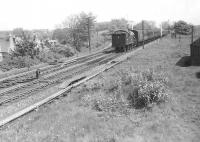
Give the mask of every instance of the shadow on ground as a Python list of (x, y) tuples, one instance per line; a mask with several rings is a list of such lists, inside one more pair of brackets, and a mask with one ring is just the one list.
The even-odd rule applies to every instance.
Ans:
[(181, 58), (176, 64), (176, 66), (185, 67), (191, 66), (191, 61), (190, 56), (185, 56)]
[(197, 72), (196, 75), (197, 78), (200, 79), (200, 72)]

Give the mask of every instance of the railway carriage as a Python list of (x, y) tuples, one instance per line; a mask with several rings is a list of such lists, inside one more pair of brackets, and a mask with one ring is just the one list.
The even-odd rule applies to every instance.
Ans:
[[(112, 35), (112, 47), (114, 47), (116, 52), (121, 52), (126, 51), (130, 49), (143, 43), (143, 35), (142, 30), (116, 30)], [(144, 43), (146, 43), (159, 38), (161, 37), (161, 34), (159, 29), (155, 29), (157, 30), (145, 30), (144, 33)], [(163, 31), (162, 37), (163, 35), (164, 37), (167, 33), (167, 31)]]

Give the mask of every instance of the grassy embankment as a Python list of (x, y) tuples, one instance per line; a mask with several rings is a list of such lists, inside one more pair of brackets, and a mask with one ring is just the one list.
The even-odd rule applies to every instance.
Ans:
[(158, 141), (165, 142), (187, 142), (191, 141), (198, 142), (200, 138), (200, 86), (200, 68), (193, 66), (183, 67), (182, 58), (189, 55), (189, 45), (190, 39), (184, 38), (180, 46), (177, 40), (168, 38), (164, 38), (161, 42), (153, 44), (149, 47), (142, 50), (122, 64), (118, 65), (107, 72), (103, 73), (96, 78), (77, 88), (66, 94), (68, 96), (46, 105), (35, 112), (31, 113), (16, 121), (1, 130), (0, 139), (3, 141), (35, 141), (40, 142), (49, 141), (57, 141), (62, 142), (67, 141), (71, 142), (75, 141), (116, 142), (147, 142), (145, 141), (154, 142)]

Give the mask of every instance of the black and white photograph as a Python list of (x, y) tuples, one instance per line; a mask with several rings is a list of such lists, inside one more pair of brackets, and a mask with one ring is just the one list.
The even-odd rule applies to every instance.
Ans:
[(200, 0), (195, 0), (0, 0), (0, 142), (200, 142)]

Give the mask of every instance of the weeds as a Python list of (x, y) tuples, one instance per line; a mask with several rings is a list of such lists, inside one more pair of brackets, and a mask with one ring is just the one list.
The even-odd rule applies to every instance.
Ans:
[(130, 93), (128, 98), (130, 105), (136, 108), (141, 108), (148, 107), (154, 103), (158, 104), (166, 101), (168, 97), (167, 88), (167, 78), (161, 74), (156, 74), (153, 70), (149, 70), (144, 72), (143, 72), (140, 74), (132, 77), (131, 82), (132, 80), (131, 85), (133, 89), (132, 93)]
[(162, 74), (158, 74), (154, 71), (150, 69), (141, 73), (136, 74), (131, 72), (124, 72), (118, 73), (118, 78), (114, 75), (112, 75), (116, 77), (112, 77), (105, 79), (102, 84), (102, 82), (96, 82), (92, 84), (94, 85), (90, 85), (90, 90), (95, 90), (95, 94), (91, 92), (84, 95), (82, 99), (84, 103), (90, 106), (94, 109), (98, 111), (114, 112), (119, 111), (126, 111), (127, 109), (136, 108), (136, 109), (147, 108), (151, 107), (154, 104), (158, 104), (164, 102), (168, 99), (168, 93), (166, 82), (167, 84), (167, 78)]

